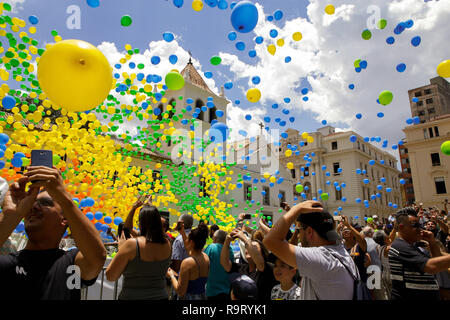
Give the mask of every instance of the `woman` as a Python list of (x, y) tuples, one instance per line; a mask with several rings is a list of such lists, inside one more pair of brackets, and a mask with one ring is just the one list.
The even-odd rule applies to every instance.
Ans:
[(208, 255), (202, 252), (204, 246), (209, 233), (208, 228), (204, 223), (200, 223), (198, 227), (190, 232), (188, 237), (185, 236), (183, 224), (180, 224), (179, 232), (182, 234), (186, 250), (187, 250), (190, 256), (182, 261), (180, 268), (179, 277), (178, 281), (175, 276), (176, 274), (170, 267), (167, 273), (171, 280), (174, 289), (177, 293), (181, 300), (206, 300), (206, 283), (208, 278), (210, 261)]
[(171, 250), (171, 246), (163, 231), (160, 214), (157, 208), (153, 206), (144, 206), (141, 210), (139, 216), (139, 222), (140, 236), (126, 240), (123, 232), (119, 240), (119, 250), (117, 254), (111, 262), (106, 270), (106, 276), (108, 281), (116, 281), (123, 274), (124, 275), (122, 290), (119, 296), (119, 300), (168, 300), (168, 294), (166, 289), (165, 276), (170, 263)]

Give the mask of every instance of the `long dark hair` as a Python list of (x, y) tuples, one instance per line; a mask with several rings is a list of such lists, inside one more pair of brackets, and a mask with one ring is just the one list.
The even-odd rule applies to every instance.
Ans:
[(145, 237), (147, 241), (154, 243), (166, 243), (166, 238), (162, 227), (162, 223), (160, 214), (157, 208), (153, 206), (144, 206), (140, 211), (139, 218), (139, 222), (140, 234)]
[(207, 238), (209, 233), (208, 228), (202, 221), (201, 223), (199, 223), (198, 227), (192, 230), (189, 234), (188, 239), (193, 241), (194, 243), (194, 248), (197, 250), (201, 250), (204, 246), (206, 243)]

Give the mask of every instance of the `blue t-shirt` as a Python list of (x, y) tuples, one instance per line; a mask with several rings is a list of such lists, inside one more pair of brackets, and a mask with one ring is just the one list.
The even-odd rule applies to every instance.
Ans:
[[(229, 279), (229, 275), (222, 266), (220, 262), (220, 257), (223, 246), (223, 244), (217, 243), (211, 243), (204, 251), (208, 256), (210, 260), (210, 269), (208, 279), (206, 286), (206, 295), (209, 297), (214, 296), (225, 293), (225, 294), (229, 294), (231, 285)], [(230, 246), (230, 261), (234, 263), (234, 256)]]

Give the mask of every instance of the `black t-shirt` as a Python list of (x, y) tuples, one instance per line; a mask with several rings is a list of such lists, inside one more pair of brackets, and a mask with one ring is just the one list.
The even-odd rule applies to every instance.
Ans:
[(430, 257), (413, 245), (400, 238), (396, 238), (392, 244), (388, 253), (392, 284), (392, 288), (391, 299), (396, 300), (415, 300), (419, 299), (426, 300), (439, 300), (439, 288), (434, 276), (423, 271), (426, 264)]
[(366, 282), (367, 280), (367, 268), (363, 265), (365, 264), (366, 252), (358, 245), (360, 244), (356, 244), (356, 248), (354, 247), (347, 249), (346, 247), (346, 249), (352, 257), (358, 269), (360, 275), (361, 281)]
[(232, 262), (232, 266), (229, 274), (234, 274), (246, 275), (255, 281), (258, 289), (258, 300), (271, 300), (271, 292), (273, 287), (278, 283), (275, 278), (273, 274), (273, 263), (265, 262), (264, 272), (257, 271), (256, 267), (254, 271), (250, 272), (248, 263), (240, 263)]
[[(66, 251), (59, 249), (51, 249), (47, 250), (22, 250), (16, 253), (2, 256), (0, 256), (0, 300), (7, 299), (57, 300), (81, 300), (81, 290), (76, 288), (75, 272), (75, 268), (70, 267), (75, 265), (75, 258), (79, 250), (77, 249)], [(87, 286), (94, 284), (97, 278), (87, 281), (80, 279), (80, 284)]]

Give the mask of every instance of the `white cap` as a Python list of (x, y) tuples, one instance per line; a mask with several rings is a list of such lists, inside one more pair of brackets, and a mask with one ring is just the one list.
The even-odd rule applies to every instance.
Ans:
[(373, 215), (372, 219), (373, 217), (374, 219), (379, 217), (377, 215)]

